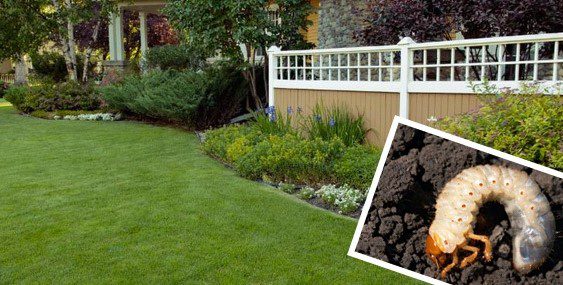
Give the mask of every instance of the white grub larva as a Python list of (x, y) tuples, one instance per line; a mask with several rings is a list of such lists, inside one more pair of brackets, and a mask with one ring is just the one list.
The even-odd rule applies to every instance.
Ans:
[(445, 185), (437, 200), (435, 218), (430, 227), (426, 243), (426, 253), (438, 267), (446, 265), (447, 255), (452, 255), (452, 262), (442, 269), (442, 278), (446, 277), (447, 272), (459, 263), (458, 255), (460, 251), (465, 251), (471, 254), (461, 260), (459, 266), (463, 268), (474, 262), (479, 252), (479, 248), (467, 245), (469, 240), (477, 240), (484, 243), (484, 259), (489, 262), (492, 258), (492, 249), (488, 236), (481, 236), (473, 234), (473, 229), (479, 209), (487, 201), (497, 201), (503, 204), (509, 218), (513, 232), (513, 266), (518, 272), (525, 274), (538, 267), (543, 263), (549, 254), (554, 240), (555, 232), (555, 220), (547, 199), (535, 182), (524, 172), (501, 166), (491, 165), (480, 165), (463, 171)]

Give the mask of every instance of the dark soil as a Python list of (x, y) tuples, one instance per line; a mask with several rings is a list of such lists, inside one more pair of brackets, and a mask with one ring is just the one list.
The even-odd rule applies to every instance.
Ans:
[[(434, 217), (434, 206), (437, 196), (445, 184), (463, 170), (476, 165), (485, 164), (507, 165), (528, 172), (538, 184), (550, 202), (551, 208), (556, 218), (556, 228), (559, 233), (563, 228), (563, 180), (504, 160), (492, 155), (461, 145), (401, 124), (397, 131), (383, 171), (367, 218), (356, 251), (438, 279), (438, 269), (425, 255), (425, 242), (429, 227)], [(478, 234), (483, 234), (490, 237), (493, 247), (493, 260), (487, 263), (482, 259), (462, 270), (457, 267), (451, 271), (444, 281), (457, 284), (563, 284), (563, 239), (557, 237), (552, 253), (547, 261), (538, 269), (526, 275), (521, 275), (512, 268), (512, 239), (509, 220), (503, 207), (499, 203), (489, 202), (482, 207), (474, 230)]]

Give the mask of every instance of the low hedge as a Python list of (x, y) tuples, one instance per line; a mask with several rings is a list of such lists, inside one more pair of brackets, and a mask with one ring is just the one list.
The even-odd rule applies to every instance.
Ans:
[(227, 123), (231, 119), (240, 114), (242, 107), (242, 101), (248, 94), (246, 83), (240, 72), (228, 64), (219, 63), (200, 71), (154, 70), (144, 75), (134, 75), (126, 77), (122, 82), (107, 86), (100, 89), (109, 108), (114, 111), (139, 117), (178, 123), (190, 128), (202, 129)]
[(82, 84), (74, 82), (62, 82), (64, 83), (50, 84), (46, 83), (30, 86), (23, 85), (19, 86), (14, 85), (7, 89), (5, 93), (5, 99), (11, 103), (18, 110), (25, 113), (31, 113), (35, 111), (41, 111), (50, 112), (58, 110), (94, 110), (101, 109), (103, 105), (102, 97), (93, 84)]

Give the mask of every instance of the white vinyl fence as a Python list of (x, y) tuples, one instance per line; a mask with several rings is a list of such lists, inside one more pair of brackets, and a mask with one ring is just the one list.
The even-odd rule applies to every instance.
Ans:
[[(330, 49), (298, 50), (281, 51), (277, 46), (269, 48), (269, 105), (275, 105), (275, 89), (300, 89), (380, 92), (394, 92), (400, 94), (400, 115), (408, 118), (408, 93), (472, 93), (471, 82), (476, 83), (487, 81), (498, 87), (518, 88), (523, 82), (539, 81), (548, 86), (553, 86), (563, 81), (563, 33), (531, 35), (487, 38), (421, 43), (416, 43), (409, 38), (404, 38), (396, 45)], [(560, 92), (560, 87), (555, 87), (552, 92)]]

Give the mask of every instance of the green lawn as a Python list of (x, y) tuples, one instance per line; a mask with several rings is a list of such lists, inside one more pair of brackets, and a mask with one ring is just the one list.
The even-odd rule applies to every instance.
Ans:
[(1, 107), (0, 112), (0, 283), (32, 282), (47, 283), (144, 283), (197, 281), (197, 283), (415, 283), (410, 279), (345, 256), (356, 224), (355, 220), (315, 208), (293, 197), (254, 182), (237, 177), (235, 173), (201, 153), (194, 135), (174, 129), (129, 122), (50, 121), (20, 116), (10, 107)]
[(3, 98), (0, 98), (0, 107), (9, 106), (10, 106), (12, 105)]

